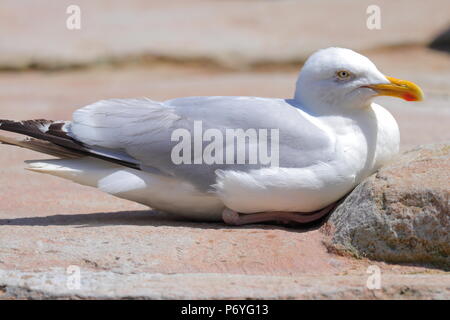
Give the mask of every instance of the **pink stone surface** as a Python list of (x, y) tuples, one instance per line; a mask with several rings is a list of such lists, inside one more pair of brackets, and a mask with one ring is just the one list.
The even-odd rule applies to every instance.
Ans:
[[(302, 61), (315, 50), (330, 46), (342, 46), (358, 50), (407, 45), (424, 45), (430, 43), (434, 36), (448, 28), (450, 7), (449, 0), (422, 1), (418, 0), (353, 0), (287, 1), (252, 1), (244, 0), (222, 1), (189, 0), (153, 1), (139, 0), (121, 1), (117, 0), (77, 1), (65, 0), (53, 1), (49, 0), (31, 1), (2, 0), (0, 7), (0, 67), (21, 68), (28, 65), (44, 65), (56, 67), (66, 65), (89, 64), (132, 57), (146, 56), (176, 60), (205, 60), (232, 67), (239, 67), (268, 62), (283, 63)], [(68, 30), (66, 26), (66, 9), (75, 3), (81, 9), (81, 30)], [(376, 5), (380, 10), (381, 28), (374, 30), (367, 29), (368, 9), (370, 5)]]

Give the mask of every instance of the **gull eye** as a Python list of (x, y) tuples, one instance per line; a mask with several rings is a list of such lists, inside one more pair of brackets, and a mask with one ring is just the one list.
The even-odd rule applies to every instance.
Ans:
[(336, 72), (337, 77), (340, 79), (346, 79), (350, 77), (350, 72), (349, 72), (345, 70), (341, 70), (341, 71)]

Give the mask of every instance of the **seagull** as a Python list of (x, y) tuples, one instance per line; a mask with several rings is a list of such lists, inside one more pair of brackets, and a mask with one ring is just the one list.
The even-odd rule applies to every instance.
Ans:
[[(321, 219), (331, 211), (339, 200), (398, 153), (400, 140), (399, 128), (393, 116), (384, 108), (372, 101), (378, 96), (389, 96), (401, 98), (407, 101), (419, 101), (423, 99), (423, 93), (419, 86), (411, 82), (386, 76), (366, 57), (348, 49), (333, 47), (317, 51), (308, 58), (299, 74), (293, 99), (232, 96), (203, 96), (178, 98), (162, 102), (146, 99), (111, 99), (98, 101), (75, 111), (71, 121), (32, 120), (22, 121), (0, 120), (0, 129), (28, 136), (24, 139), (1, 135), (1, 143), (27, 148), (57, 157), (57, 159), (27, 161), (29, 170), (64, 178), (149, 207), (199, 221), (223, 221), (231, 226), (272, 221), (306, 223)], [(241, 133), (226, 140), (228, 132)]]

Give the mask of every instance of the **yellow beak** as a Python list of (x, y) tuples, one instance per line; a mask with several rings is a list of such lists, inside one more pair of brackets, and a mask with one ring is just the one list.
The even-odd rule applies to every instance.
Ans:
[(423, 92), (420, 87), (412, 82), (398, 79), (390, 77), (385, 77), (391, 82), (387, 84), (378, 84), (365, 86), (374, 90), (378, 93), (377, 96), (389, 96), (398, 97), (403, 99), (407, 101), (419, 101), (423, 100), (424, 96)]

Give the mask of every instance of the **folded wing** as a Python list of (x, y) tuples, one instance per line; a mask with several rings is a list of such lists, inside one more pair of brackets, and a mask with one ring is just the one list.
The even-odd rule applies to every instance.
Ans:
[[(200, 122), (203, 132), (208, 129), (217, 129), (225, 138), (227, 129), (269, 129), (279, 129), (279, 166), (287, 168), (299, 168), (311, 166), (318, 162), (326, 162), (331, 158), (334, 151), (334, 144), (328, 133), (317, 126), (306, 113), (292, 105), (287, 100), (250, 97), (191, 97), (171, 100), (164, 102), (157, 102), (147, 99), (119, 99), (103, 100), (87, 106), (74, 112), (72, 121), (59, 121), (37, 120), (19, 122), (0, 119), (0, 129), (21, 133), (40, 140), (40, 149), (33, 150), (42, 151), (42, 141), (48, 141), (48, 147), (55, 145), (58, 153), (67, 149), (70, 155), (91, 156), (137, 169), (180, 178), (190, 182), (201, 190), (208, 190), (216, 181), (216, 170), (248, 171), (259, 169), (267, 165), (255, 164), (223, 163), (205, 164), (175, 164), (171, 158), (172, 149), (178, 142), (172, 139), (173, 132), (178, 129), (185, 129), (193, 138), (195, 124)], [(201, 141), (203, 149), (208, 141)]]

